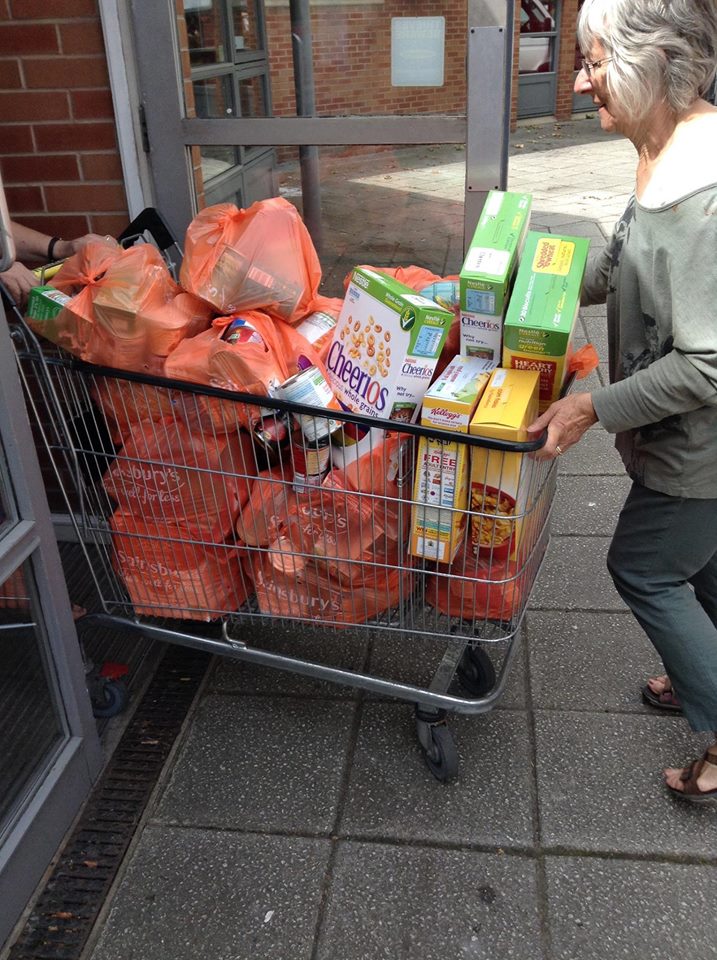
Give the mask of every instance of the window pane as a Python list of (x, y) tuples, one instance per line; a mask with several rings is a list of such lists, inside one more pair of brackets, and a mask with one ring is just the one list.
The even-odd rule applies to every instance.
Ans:
[(556, 31), (556, 0), (521, 0), (520, 21), (520, 33), (540, 33)]
[(552, 70), (552, 54), (554, 46), (555, 37), (521, 36), (519, 50), (519, 74), (548, 72)]
[(222, 10), (222, 0), (185, 0), (184, 6), (191, 67), (223, 62), (227, 59), (224, 44)]
[(0, 673), (0, 826), (5, 822), (24, 793), (33, 775), (42, 765), (49, 752), (59, 744), (63, 737), (63, 728), (50, 684), (41, 633), (35, 619), (35, 605), (29, 585), (31, 581), (31, 568), (26, 563), (0, 586), (0, 655), (3, 667)]
[(233, 0), (232, 7), (232, 18), (235, 54), (240, 54), (244, 51), (262, 50), (263, 46), (259, 31), (259, 24), (255, 0)]
[(240, 115), (247, 118), (262, 117), (267, 117), (267, 105), (265, 93), (265, 86), (266, 80), (264, 76), (255, 76), (240, 80), (239, 85)]
[(196, 116), (200, 118), (220, 118), (234, 115), (234, 111), (231, 75), (222, 75), (194, 81), (192, 85), (194, 93)]

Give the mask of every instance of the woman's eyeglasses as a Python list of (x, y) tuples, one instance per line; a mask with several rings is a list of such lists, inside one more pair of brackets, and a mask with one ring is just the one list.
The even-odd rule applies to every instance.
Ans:
[(588, 78), (592, 78), (593, 71), (599, 69), (603, 64), (612, 60), (612, 57), (606, 57), (599, 60), (590, 61), (583, 59), (581, 61), (582, 68), (586, 74)]

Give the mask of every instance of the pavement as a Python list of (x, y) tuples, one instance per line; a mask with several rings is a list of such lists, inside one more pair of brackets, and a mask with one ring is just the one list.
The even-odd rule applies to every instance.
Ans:
[[(451, 717), (461, 763), (459, 776), (445, 786), (432, 778), (419, 753), (410, 705), (221, 658), (214, 661), (84, 954), (85, 960), (447, 960), (479, 957), (494, 960), (654, 960), (654, 956), (714, 960), (717, 949), (711, 918), (717, 898), (717, 808), (691, 806), (672, 799), (661, 784), (661, 768), (696, 757), (706, 742), (677, 717), (656, 714), (640, 702), (639, 688), (660, 661), (616, 595), (605, 568), (605, 553), (628, 484), (610, 437), (598, 426), (561, 459), (551, 545), (531, 599), (523, 637), (504, 695), (488, 715)], [(356, 231), (361, 231), (363, 263), (418, 263), (447, 274), (460, 268), (462, 164), (453, 147), (328, 159), (323, 180), (325, 231), (322, 257), (328, 293), (350, 264)], [(566, 123), (521, 125), (511, 138), (509, 187), (534, 193), (533, 227), (590, 237), (595, 248), (603, 244), (631, 189), (635, 155), (629, 143), (601, 135), (593, 118)], [(277, 649), (324, 657), (333, 664), (396, 672), (421, 683), (441, 651), (409, 641), (366, 648), (365, 642), (344, 631), (317, 635), (297, 651), (285, 634), (276, 638)], [(578, 340), (592, 342), (607, 357), (604, 308), (581, 311)], [(588, 389), (607, 380), (605, 363), (578, 388)], [(296, 182), (286, 170), (282, 189), (290, 196)]]

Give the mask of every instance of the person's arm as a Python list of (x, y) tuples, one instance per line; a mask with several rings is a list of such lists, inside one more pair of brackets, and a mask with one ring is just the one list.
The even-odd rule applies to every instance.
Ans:
[(87, 243), (93, 240), (108, 240), (96, 234), (88, 234), (72, 240), (67, 240), (60, 238), (54, 238), (46, 234), (13, 221), (11, 225), (16, 248), (16, 259), (24, 263), (36, 263), (40, 264), (54, 261), (67, 259), (79, 250)]

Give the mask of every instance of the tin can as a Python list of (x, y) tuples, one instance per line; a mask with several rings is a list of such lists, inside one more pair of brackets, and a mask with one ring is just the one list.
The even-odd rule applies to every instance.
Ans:
[(293, 490), (299, 492), (307, 487), (319, 487), (329, 470), (330, 454), (330, 441), (328, 436), (312, 442), (307, 440), (301, 431), (297, 431), (292, 435), (291, 452), (294, 474)]
[(234, 318), (231, 322), (225, 329), (222, 335), (222, 339), (229, 344), (250, 343), (258, 343), (262, 344), (265, 342), (259, 333), (251, 323), (242, 317), (239, 316)]
[(261, 412), (263, 416), (256, 423), (253, 428), (253, 437), (256, 445), (266, 456), (270, 464), (276, 463), (281, 459), (282, 451), (289, 438), (288, 416), (281, 411), (262, 408)]
[(331, 434), (340, 428), (340, 423), (326, 416), (328, 410), (340, 410), (340, 407), (326, 379), (317, 367), (312, 366), (291, 377), (280, 386), (280, 393), (287, 401), (319, 408), (316, 415), (294, 414), (305, 437), (312, 442), (329, 438)]

